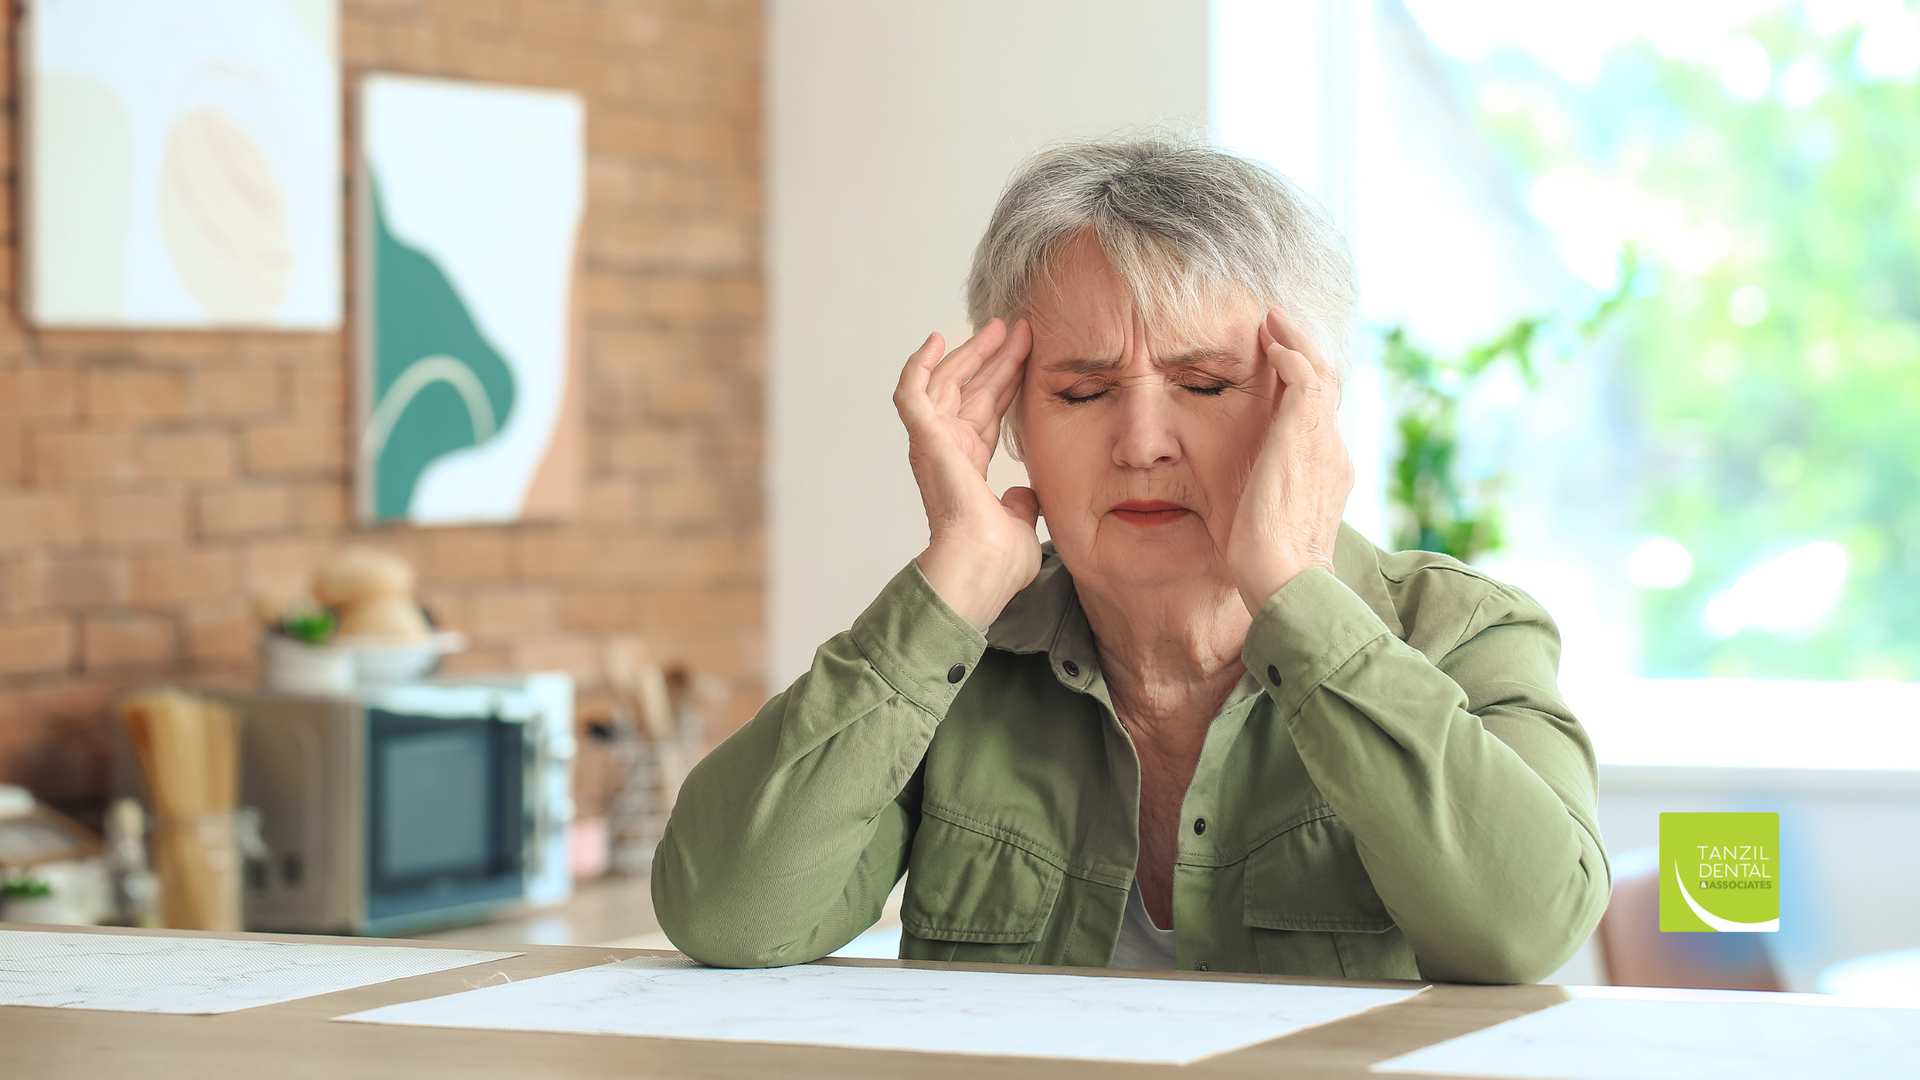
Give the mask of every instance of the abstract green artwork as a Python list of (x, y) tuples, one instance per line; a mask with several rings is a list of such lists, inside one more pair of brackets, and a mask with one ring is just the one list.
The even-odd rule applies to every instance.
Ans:
[(583, 199), (583, 110), (576, 96), (552, 92), (382, 75), (368, 77), (362, 88), (364, 143), (360, 160), (357, 330), (359, 360), (357, 493), (362, 521), (458, 524), (565, 515), (577, 500), (581, 465), (578, 383), (571, 370), (571, 278)]

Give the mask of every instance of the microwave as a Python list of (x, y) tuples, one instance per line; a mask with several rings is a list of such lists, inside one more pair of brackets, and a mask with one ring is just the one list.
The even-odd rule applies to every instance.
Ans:
[(257, 820), (258, 837), (243, 841), (242, 910), (247, 930), (387, 936), (483, 919), (514, 907), (558, 902), (570, 895), (569, 834), (573, 810), (570, 771), (574, 750), (572, 685), (565, 675), (542, 674), (507, 678), (474, 678), (373, 687), (334, 697), (263, 692), (222, 695), (241, 717), (241, 802)]

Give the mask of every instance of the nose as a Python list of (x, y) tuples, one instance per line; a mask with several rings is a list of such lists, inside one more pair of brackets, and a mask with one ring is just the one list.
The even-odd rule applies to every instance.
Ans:
[(1168, 385), (1158, 377), (1138, 380), (1121, 390), (1119, 405), (1114, 414), (1119, 429), (1116, 433), (1113, 461), (1118, 465), (1127, 468), (1148, 469), (1170, 465), (1181, 460), (1181, 444), (1174, 426), (1175, 412), (1169, 399)]

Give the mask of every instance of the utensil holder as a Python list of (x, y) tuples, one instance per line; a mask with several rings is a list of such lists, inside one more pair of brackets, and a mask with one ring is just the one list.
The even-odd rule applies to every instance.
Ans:
[(162, 918), (168, 928), (231, 931), (241, 930), (241, 870), (234, 812), (157, 818), (154, 839), (154, 863), (162, 884)]

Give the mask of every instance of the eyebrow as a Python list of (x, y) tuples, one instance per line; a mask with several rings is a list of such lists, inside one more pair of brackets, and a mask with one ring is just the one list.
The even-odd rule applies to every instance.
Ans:
[[(1211, 363), (1237, 364), (1245, 358), (1229, 348), (1205, 347), (1154, 361), (1157, 368), (1192, 366)], [(1123, 365), (1123, 361), (1117, 358), (1103, 359), (1068, 359), (1042, 365), (1042, 370), (1050, 373), (1091, 374), (1110, 371)]]

